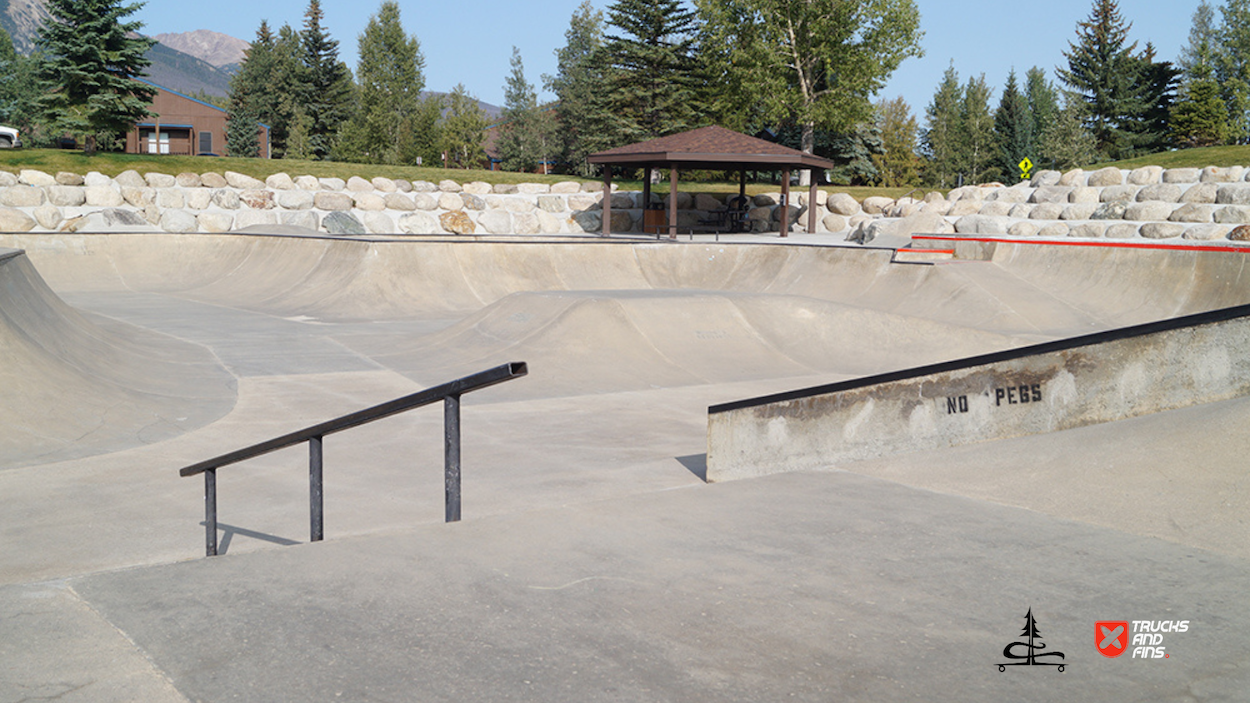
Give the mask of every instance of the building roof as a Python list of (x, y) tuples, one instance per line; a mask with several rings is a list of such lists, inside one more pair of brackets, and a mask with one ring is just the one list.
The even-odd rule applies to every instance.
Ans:
[(587, 161), (597, 164), (648, 166), (664, 166), (690, 168), (726, 168), (732, 166), (745, 166), (775, 169), (782, 167), (828, 169), (835, 165), (829, 160), (717, 126), (711, 126), (624, 146), (590, 155)]

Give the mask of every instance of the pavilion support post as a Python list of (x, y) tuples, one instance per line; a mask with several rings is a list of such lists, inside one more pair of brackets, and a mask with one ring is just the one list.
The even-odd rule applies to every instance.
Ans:
[(613, 174), (611, 165), (604, 164), (604, 181), (602, 207), (602, 234), (605, 238), (610, 235), (611, 221), (612, 217), (611, 208), (611, 202), (612, 198), (611, 187)]
[(808, 216), (807, 233), (812, 234), (816, 233), (817, 221), (817, 198), (818, 194), (817, 181), (815, 169), (809, 169), (809, 174), (810, 182), (808, 198)]
[(653, 169), (648, 165), (644, 170), (643, 199), (642, 205), (643, 211), (643, 222), (642, 227), (644, 234), (647, 234), (647, 213), (650, 209), (651, 197), (651, 180)]
[(780, 226), (780, 237), (787, 237), (789, 232), (790, 178), (791, 171), (788, 168), (782, 171), (782, 196)]
[(740, 170), (740, 179), (739, 198), (745, 199), (746, 188), (747, 172), (745, 168)]
[(670, 238), (675, 240), (677, 236), (678, 181), (678, 169), (673, 166), (670, 170), (670, 196), (668, 217)]

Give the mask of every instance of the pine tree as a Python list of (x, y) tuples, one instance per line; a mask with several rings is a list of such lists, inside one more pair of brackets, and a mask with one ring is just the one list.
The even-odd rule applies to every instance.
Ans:
[(1012, 183), (1019, 182), (1020, 170), (1019, 165), (1026, 157), (1032, 160), (1039, 158), (1034, 149), (1033, 119), (1029, 111), (1028, 98), (1019, 91), (1014, 69), (1012, 69), (1002, 93), (999, 104), (994, 116), (994, 129), (999, 149), (998, 168), (1003, 178)]
[(231, 109), (228, 114), (227, 128), (226, 132), (228, 156), (233, 157), (256, 158), (259, 154), (259, 125), (255, 115), (245, 109)]
[(1219, 85), (1213, 80), (1209, 78), (1195, 80), (1187, 84), (1178, 102), (1173, 106), (1171, 114), (1171, 136), (1174, 144), (1181, 148), (1204, 147), (1223, 144), (1227, 137), (1229, 127), (1226, 109), (1220, 97)]
[(1169, 122), (1173, 105), (1175, 101), (1179, 72), (1169, 61), (1155, 61), (1156, 52), (1152, 44), (1148, 43), (1143, 53), (1133, 58), (1137, 74), (1136, 85), (1140, 110), (1125, 120), (1125, 129), (1130, 135), (1131, 152), (1124, 152), (1125, 157), (1167, 150), (1171, 143)]
[(618, 31), (608, 35), (604, 50), (608, 66), (609, 98), (610, 110), (617, 123), (615, 138), (621, 144), (677, 133), (698, 126), (699, 118), (696, 101), (699, 90), (695, 83), (694, 40), (698, 25), (695, 11), (683, 7), (679, 0), (616, 0), (608, 7), (609, 27)]
[(504, 170), (524, 171), (549, 161), (553, 151), (553, 125), (547, 111), (538, 106), (536, 90), (525, 78), (523, 62), (519, 50), (514, 46), (511, 64), (512, 71), (505, 84), (505, 103), (497, 148)]
[(1032, 123), (1033, 151), (1036, 155), (1031, 158), (1039, 166), (1053, 166), (1051, 156), (1042, 148), (1042, 136), (1056, 118), (1060, 108), (1058, 95), (1052, 83), (1046, 79), (1044, 70), (1034, 66), (1026, 73), (1026, 94)]
[(1216, 80), (1220, 86), (1229, 119), (1229, 141), (1240, 144), (1250, 142), (1250, 0), (1226, 0), (1221, 9), (1222, 19), (1218, 32), (1220, 48), (1216, 56)]
[(1069, 42), (1069, 50), (1064, 52), (1069, 68), (1057, 71), (1061, 80), (1080, 95), (1085, 103), (1085, 113), (1100, 153), (1105, 157), (1114, 159), (1132, 151), (1131, 137), (1125, 132), (1125, 120), (1145, 110), (1135, 82), (1141, 76), (1133, 55), (1137, 43), (1126, 44), (1131, 23), (1126, 23), (1120, 13), (1116, 0), (1095, 0), (1090, 18), (1078, 24), (1076, 44)]
[(85, 152), (95, 154), (98, 134), (112, 141), (149, 114), (148, 110), (156, 91), (148, 85), (135, 80), (151, 62), (144, 56), (155, 42), (138, 34), (143, 25), (137, 21), (122, 21), (142, 7), (141, 3), (124, 5), (118, 0), (45, 0), (50, 17), (39, 29), (36, 45), (46, 56), (38, 65), (37, 76), (44, 89), (38, 101), (41, 113), (54, 130), (85, 135)]
[(998, 165), (998, 147), (994, 127), (994, 120), (989, 108), (991, 90), (982, 75), (970, 79), (965, 87), (961, 107), (961, 143), (962, 159), (960, 171), (963, 175), (965, 185), (993, 181), (1001, 175)]
[(603, 86), (605, 82), (603, 67), (603, 14), (588, 0), (584, 0), (572, 17), (565, 34), (566, 45), (557, 51), (557, 72), (555, 76), (544, 76), (545, 85), (556, 97), (560, 160), (564, 168), (583, 176), (592, 176), (593, 170), (586, 161), (587, 155), (612, 147), (609, 125), (612, 121)]
[(449, 96), (447, 113), (443, 120), (441, 127), (444, 151), (446, 153), (448, 166), (467, 169), (478, 167), (483, 158), (482, 146), (484, 139), (484, 132), (488, 125), (486, 118), (476, 98), (469, 94), (463, 84), (458, 84)]
[(905, 100), (901, 96), (895, 99), (879, 101), (877, 108), (877, 123), (881, 134), (883, 153), (872, 158), (878, 172), (877, 184), (888, 187), (901, 187), (919, 185), (920, 159), (916, 152), (918, 127), (917, 122)]
[(392, 0), (386, 0), (370, 19), (358, 42), (359, 59), (357, 73), (359, 103), (354, 115), (345, 128), (345, 140), (351, 143), (344, 149), (352, 160), (391, 164), (410, 164), (417, 158), (413, 134), (421, 104), (421, 93), (425, 85), (424, 70), (425, 62), (417, 38), (406, 35), (401, 23), (399, 5)]
[(1219, 61), (1221, 50), (1221, 43), (1218, 30), (1215, 24), (1214, 10), (1206, 1), (1202, 0), (1193, 15), (1191, 28), (1187, 44), (1181, 48), (1177, 63), (1185, 82), (1189, 82), (1213, 78)]
[(338, 57), (338, 42), (330, 38), (322, 23), (324, 16), (319, 0), (310, 0), (301, 37), (303, 49), (304, 80), (300, 92), (300, 106), (309, 120), (308, 137), (309, 147), (315, 159), (327, 159), (334, 146), (335, 138), (341, 126), (351, 115), (354, 87), (349, 69)]
[(930, 184), (945, 188), (956, 186), (962, 158), (961, 134), (963, 130), (961, 110), (962, 96), (958, 75), (952, 63), (944, 74), (943, 79), (926, 110), (927, 129), (924, 136), (924, 146), (929, 162), (925, 171), (926, 179)]

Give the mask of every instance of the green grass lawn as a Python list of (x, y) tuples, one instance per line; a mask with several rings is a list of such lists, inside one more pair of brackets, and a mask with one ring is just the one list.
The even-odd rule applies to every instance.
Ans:
[(1088, 166), (1085, 170), (1092, 170), (1109, 166), (1128, 169), (1151, 165), (1155, 165), (1167, 168), (1200, 168), (1208, 166), (1224, 167), (1237, 165), (1250, 167), (1250, 145), (1212, 147), (1188, 149), (1157, 153), (1131, 159)]

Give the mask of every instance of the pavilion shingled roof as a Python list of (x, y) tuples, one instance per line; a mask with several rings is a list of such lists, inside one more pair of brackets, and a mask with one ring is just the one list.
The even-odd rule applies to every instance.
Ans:
[(732, 164), (830, 168), (834, 165), (828, 160), (718, 126), (710, 126), (615, 148), (591, 155), (588, 159), (591, 163), (611, 163)]

